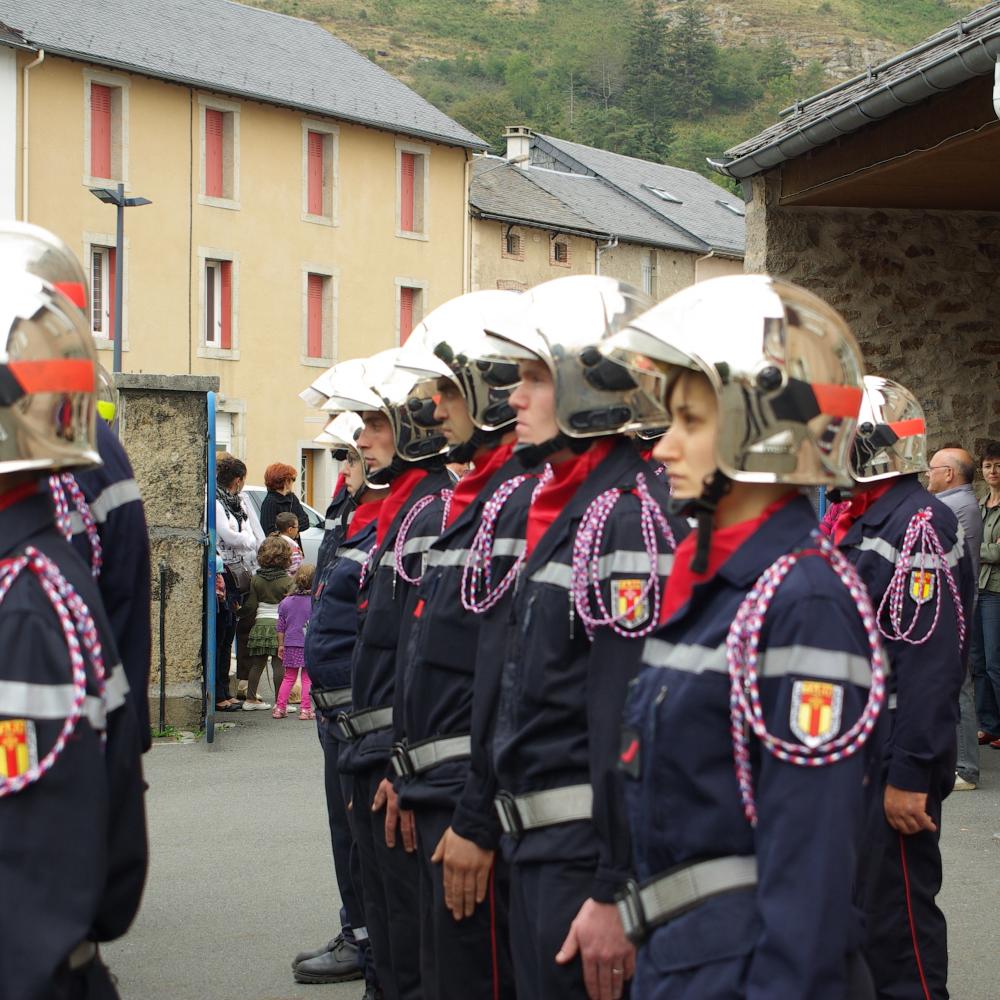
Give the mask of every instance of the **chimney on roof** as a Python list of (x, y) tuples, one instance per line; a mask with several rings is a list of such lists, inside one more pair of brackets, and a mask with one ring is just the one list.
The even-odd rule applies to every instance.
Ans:
[(530, 128), (523, 126), (510, 126), (505, 129), (504, 136), (506, 140), (506, 158), (509, 162), (521, 165), (528, 163), (530, 159), (530, 151), (533, 134)]

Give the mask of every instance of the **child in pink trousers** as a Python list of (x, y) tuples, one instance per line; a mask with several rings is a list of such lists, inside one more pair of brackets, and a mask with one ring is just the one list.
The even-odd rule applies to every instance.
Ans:
[(315, 714), (310, 701), (310, 680), (304, 662), (304, 640), (311, 609), (311, 592), (315, 567), (309, 564), (302, 564), (294, 575), (294, 589), (279, 604), (276, 630), (278, 642), (278, 655), (284, 666), (284, 675), (272, 714), (275, 719), (286, 718), (289, 696), (301, 669), (301, 709), (299, 713), (299, 720), (315, 720)]

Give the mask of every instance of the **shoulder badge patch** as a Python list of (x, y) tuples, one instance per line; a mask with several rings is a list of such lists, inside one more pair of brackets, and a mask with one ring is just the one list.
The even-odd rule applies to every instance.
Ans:
[(917, 569), (911, 571), (909, 593), (912, 599), (918, 604), (925, 604), (934, 597), (935, 575), (931, 570)]
[(38, 763), (35, 723), (31, 720), (19, 719), (0, 720), (0, 778), (13, 779), (26, 773)]
[(835, 737), (839, 732), (842, 718), (843, 686), (827, 682), (798, 680), (793, 685), (790, 714), (790, 730), (806, 747), (815, 748)]
[(611, 581), (611, 596), (613, 612), (620, 627), (629, 630), (638, 629), (647, 623), (650, 613), (649, 596), (642, 593), (647, 580), (643, 579), (616, 579)]

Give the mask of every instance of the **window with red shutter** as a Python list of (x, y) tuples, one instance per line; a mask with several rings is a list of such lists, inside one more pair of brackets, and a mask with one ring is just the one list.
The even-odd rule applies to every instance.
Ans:
[(112, 179), (112, 87), (93, 83), (90, 88), (91, 138), (91, 177)]
[(115, 308), (116, 250), (111, 247), (93, 246), (91, 250), (91, 313), (92, 329), (95, 336), (110, 340), (114, 339)]
[(414, 222), (415, 216), (415, 178), (417, 155), (412, 153), (402, 152), (401, 157), (400, 215), (400, 229), (405, 232), (415, 232)]
[(224, 198), (224, 112), (210, 108), (205, 108), (205, 196)]
[(226, 350), (232, 349), (232, 266), (230, 261), (221, 261), (219, 265), (221, 273), (221, 300), (220, 305), (221, 317), (221, 349)]
[(309, 274), (307, 281), (307, 357), (312, 358), (321, 358), (325, 356), (323, 346), (323, 314), (325, 282), (327, 279), (323, 275)]
[(324, 156), (325, 136), (321, 133), (308, 131), (308, 162), (307, 175), (308, 191), (307, 196), (308, 214), (320, 216), (324, 214), (324, 199), (323, 194), (325, 167)]
[(400, 307), (399, 338), (400, 346), (404, 343), (412, 331), (414, 324), (414, 307), (415, 297), (418, 290), (411, 287), (400, 287)]

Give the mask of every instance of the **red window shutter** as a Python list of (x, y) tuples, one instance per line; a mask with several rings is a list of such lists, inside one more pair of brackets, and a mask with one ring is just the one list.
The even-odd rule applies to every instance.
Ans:
[(324, 135), (310, 130), (308, 134), (308, 168), (307, 172), (308, 188), (308, 213), (314, 215), (323, 215), (324, 145)]
[(90, 94), (91, 120), (91, 175), (96, 178), (111, 178), (111, 158), (112, 100), (110, 87), (92, 83)]
[(223, 197), (223, 156), (224, 112), (209, 108), (205, 112), (205, 195), (213, 197)]
[(307, 301), (307, 356), (311, 358), (323, 358), (323, 302), (324, 280), (323, 275), (308, 274)]
[(115, 336), (116, 322), (115, 310), (116, 304), (116, 258), (117, 252), (115, 248), (107, 249), (108, 269), (108, 303), (107, 307), (108, 321), (108, 329), (105, 333), (108, 339), (113, 341)]
[(400, 214), (400, 222), (401, 230), (405, 232), (414, 232), (414, 183), (416, 164), (416, 154), (403, 152), (401, 156)]
[(415, 289), (408, 287), (400, 287), (400, 313), (399, 336), (400, 344), (404, 343), (412, 331), (413, 325), (413, 312)]
[(226, 350), (232, 349), (232, 282), (231, 261), (222, 261), (219, 265), (221, 269), (221, 349)]

